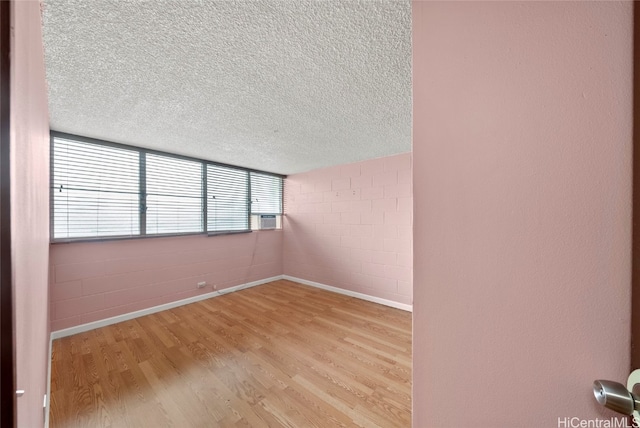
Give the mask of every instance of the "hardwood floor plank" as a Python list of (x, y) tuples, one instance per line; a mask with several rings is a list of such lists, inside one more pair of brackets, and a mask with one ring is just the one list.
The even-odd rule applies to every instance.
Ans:
[(406, 312), (284, 280), (270, 283), (56, 340), (52, 347), (50, 426), (54, 428), (199, 427), (353, 427), (380, 428), (411, 427), (411, 314)]
[(347, 415), (328, 405), (323, 400), (314, 400), (313, 397), (303, 393), (302, 389), (292, 386), (288, 386), (284, 391), (290, 398), (302, 408), (309, 409), (317, 416), (317, 420), (326, 426), (345, 427), (352, 426), (353, 422)]
[(365, 428), (384, 428), (386, 425), (380, 425), (383, 421), (376, 421), (369, 418), (366, 414), (362, 414), (351, 407), (341, 400), (330, 393), (327, 392), (316, 384), (297, 374), (293, 379), (293, 381), (306, 388), (308, 392), (314, 395), (318, 398), (324, 401), (327, 405), (331, 406), (345, 414), (352, 420), (354, 426), (359, 426)]

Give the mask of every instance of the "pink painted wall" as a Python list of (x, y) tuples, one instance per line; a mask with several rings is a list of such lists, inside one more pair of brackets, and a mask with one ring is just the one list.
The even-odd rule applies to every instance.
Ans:
[(289, 176), (285, 181), (284, 264), (284, 274), (405, 304), (412, 304), (412, 212), (411, 153), (399, 155), (329, 168)]
[(614, 415), (598, 407), (593, 397), (590, 384), (598, 377), (626, 382), (629, 366), (632, 110), (632, 2), (413, 2), (414, 170), (414, 422), (414, 427), (557, 427), (559, 417), (608, 418)]
[[(282, 230), (276, 230), (209, 237), (198, 235), (191, 236), (61, 244), (51, 244), (51, 300), (52, 330), (58, 330), (123, 314), (211, 292), (215, 283), (218, 290), (245, 283), (282, 275)], [(196, 289), (196, 283), (206, 280), (208, 287)]]
[(17, 399), (18, 427), (43, 427), (43, 398), (46, 391), (49, 338), (48, 299), (49, 200), (49, 142), (48, 113), (39, 3), (19, 1), (12, 4), (11, 83), (11, 215), (13, 281), (15, 293), (16, 370), (17, 388), (26, 390), (24, 397)]

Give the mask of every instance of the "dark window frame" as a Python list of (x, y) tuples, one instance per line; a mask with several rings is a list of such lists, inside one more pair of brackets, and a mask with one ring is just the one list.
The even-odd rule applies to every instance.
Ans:
[[(231, 234), (248, 233), (252, 232), (251, 227), (251, 173), (261, 174), (278, 178), (282, 180), (281, 188), (283, 192), (285, 175), (233, 165), (151, 149), (72, 134), (51, 130), (50, 135), (51, 160), (50, 165), (50, 198), (51, 202), (50, 217), (50, 240), (51, 244), (75, 242), (140, 239), (198, 235), (217, 236)], [(140, 232), (136, 235), (121, 235), (63, 238), (55, 238), (53, 193), (54, 165), (54, 138), (66, 139), (77, 142), (136, 151), (140, 157), (139, 183), (140, 189)], [(202, 192), (203, 196), (202, 203), (202, 230), (197, 232), (148, 234), (146, 230), (146, 215), (144, 208), (146, 204), (146, 154), (150, 154), (201, 163), (202, 167)], [(207, 165), (219, 166), (244, 171), (247, 175), (248, 196), (247, 207), (247, 230), (207, 231)], [(283, 215), (283, 193), (280, 197), (281, 215)]]

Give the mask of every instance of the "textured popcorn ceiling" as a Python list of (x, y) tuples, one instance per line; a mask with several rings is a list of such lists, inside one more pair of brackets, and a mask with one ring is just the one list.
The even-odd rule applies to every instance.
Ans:
[(45, 1), (43, 18), (51, 129), (286, 174), (398, 153), (411, 151), (411, 7), (409, 1), (155, 1)]

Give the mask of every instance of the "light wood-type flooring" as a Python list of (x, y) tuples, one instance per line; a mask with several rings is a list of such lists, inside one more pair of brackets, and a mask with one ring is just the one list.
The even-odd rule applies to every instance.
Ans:
[(281, 280), (53, 341), (50, 422), (51, 427), (314, 427), (411, 427), (411, 313), (284, 280)]

